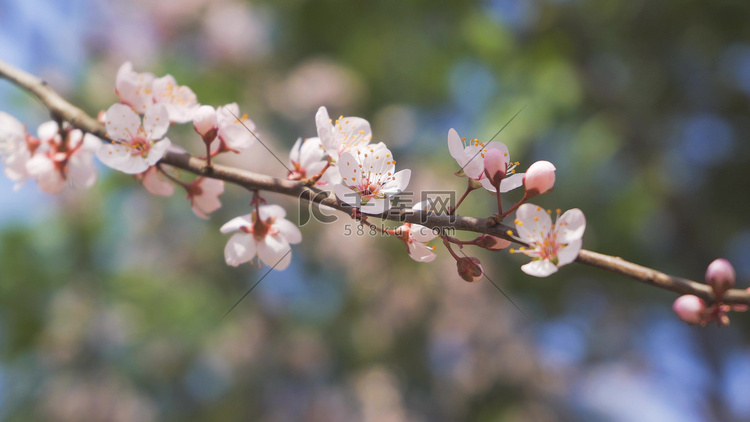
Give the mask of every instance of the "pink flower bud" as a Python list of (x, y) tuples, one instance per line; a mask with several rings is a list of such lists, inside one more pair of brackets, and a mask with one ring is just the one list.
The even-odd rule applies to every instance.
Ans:
[(472, 282), (477, 280), (481, 278), (483, 274), (483, 270), (480, 262), (477, 258), (471, 257), (464, 257), (457, 260), (457, 267), (459, 276), (463, 279), (468, 282)]
[(193, 116), (193, 124), (196, 132), (200, 134), (207, 145), (213, 142), (217, 136), (218, 132), (218, 123), (216, 111), (212, 106), (200, 106), (195, 112)]
[(551, 163), (547, 161), (537, 161), (531, 165), (525, 173), (524, 182), (525, 189), (528, 196), (533, 196), (543, 194), (547, 192), (553, 188), (555, 181), (555, 166)]
[(508, 165), (508, 161), (503, 151), (496, 149), (490, 149), (485, 153), (484, 160), (484, 164), (485, 174), (493, 186), (497, 187), (506, 175)]
[(735, 283), (735, 271), (730, 262), (722, 258), (720, 258), (713, 261), (707, 268), (705, 279), (712, 288), (718, 300), (728, 289), (734, 288)]
[(706, 305), (704, 301), (698, 297), (693, 295), (683, 295), (676, 299), (673, 305), (673, 309), (680, 319), (690, 324), (701, 324), (703, 320), (703, 314), (706, 309)]
[(477, 238), (475, 242), (476, 246), (490, 250), (501, 250), (506, 248), (511, 245), (510, 241), (504, 239), (489, 235), (483, 234)]

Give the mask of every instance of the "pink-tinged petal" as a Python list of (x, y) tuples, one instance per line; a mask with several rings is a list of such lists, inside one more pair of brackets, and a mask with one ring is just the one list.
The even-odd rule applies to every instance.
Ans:
[(146, 73), (140, 73), (134, 72), (131, 62), (125, 62), (118, 70), (116, 78), (116, 86), (115, 90), (121, 102), (126, 104), (141, 113), (154, 102), (151, 84), (155, 78), (154, 74)]
[(560, 216), (556, 222), (556, 227), (557, 241), (560, 243), (570, 243), (581, 239), (585, 231), (586, 225), (585, 217), (582, 211), (576, 208), (577, 209), (570, 209)]
[(349, 186), (357, 184), (360, 179), (361, 171), (359, 161), (349, 152), (344, 152), (339, 158), (337, 162), (337, 166), (342, 177), (344, 184)]
[(581, 249), (582, 245), (582, 240), (578, 239), (569, 243), (565, 246), (562, 246), (559, 250), (557, 254), (558, 262), (558, 267), (569, 264), (574, 261), (577, 257)]
[(256, 126), (251, 120), (244, 118), (239, 113), (239, 108), (235, 102), (228, 105), (217, 108), (217, 115), (219, 127), (219, 138), (226, 143), (228, 147), (238, 150), (244, 150), (250, 147), (255, 142), (255, 137), (252, 132), (256, 132)]
[[(193, 125), (196, 132), (203, 136), (212, 130), (219, 132), (218, 131), (218, 123), (216, 111), (213, 107), (207, 105), (203, 105), (196, 110), (193, 117)], [(216, 135), (216, 132), (213, 134)]]
[(391, 196), (399, 194), (404, 192), (410, 180), (411, 174), (411, 169), (405, 169), (398, 172), (393, 176), (393, 180), (384, 185), (383, 192), (387, 195)]
[(489, 150), (497, 150), (501, 152), (505, 162), (508, 163), (510, 162), (510, 157), (508, 147), (503, 143), (498, 141), (494, 141), (484, 146), (484, 152), (489, 152)]
[(109, 144), (105, 144), (97, 151), (96, 155), (102, 163), (113, 169), (129, 174), (135, 174), (144, 172), (149, 166), (149, 164), (143, 157), (131, 154), (131, 148), (125, 145)]
[(103, 143), (101, 139), (94, 135), (88, 133), (84, 135), (82, 149), (93, 154), (101, 147)]
[(141, 124), (141, 120), (137, 114), (128, 106), (123, 104), (114, 104), (106, 111), (106, 125), (108, 137), (114, 142), (123, 141), (130, 143), (130, 140), (137, 135)]
[(80, 150), (71, 156), (67, 168), (67, 177), (74, 186), (80, 188), (89, 188), (93, 186), (97, 178), (97, 172), (91, 153), (87, 152), (84, 150)]
[(253, 212), (245, 215), (234, 218), (226, 223), (220, 228), (220, 232), (225, 234), (230, 232), (239, 230), (243, 227), (252, 227), (253, 223)]
[(412, 259), (418, 262), (432, 262), (436, 257), (436, 255), (431, 247), (428, 246), (423, 243), (413, 242), (408, 244), (409, 254)]
[(302, 240), (302, 236), (300, 231), (298, 227), (293, 223), (288, 220), (282, 218), (275, 221), (273, 226), (277, 228), (280, 234), (288, 243), (293, 244), (299, 244)]
[(294, 163), (300, 164), (300, 159), (301, 153), (300, 149), (304, 138), (298, 138), (290, 151), (289, 158), (289, 166), (291, 169), (294, 165)]
[(224, 182), (219, 180), (211, 179), (202, 179), (200, 186), (202, 190), (201, 194), (194, 196), (191, 204), (194, 212), (201, 218), (208, 219), (207, 215), (217, 210), (221, 207), (221, 203), (218, 197), (224, 192)]
[(160, 104), (155, 104), (146, 110), (143, 120), (143, 128), (148, 139), (153, 140), (158, 140), (163, 138), (170, 126), (169, 116), (165, 107)]
[(289, 265), (291, 261), (291, 248), (288, 242), (279, 236), (267, 235), (262, 242), (258, 242), (258, 256), (263, 263), (280, 271), (286, 269)]
[(501, 181), (500, 188), (500, 193), (505, 193), (515, 189), (523, 185), (523, 181), (524, 179), (525, 173), (519, 173), (508, 176)]
[(392, 207), (389, 198), (382, 199), (378, 198), (374, 198), (369, 200), (366, 204), (363, 204), (360, 208), (363, 213), (370, 214), (381, 214)]
[(372, 132), (369, 122), (365, 119), (358, 117), (349, 116), (339, 119), (338, 124), (334, 124), (333, 130), (336, 141), (339, 145), (343, 145), (345, 150), (356, 148), (368, 145), (372, 138)]
[(463, 157), (458, 161), (462, 168), (465, 174), (470, 178), (479, 180), (484, 177), (484, 166), (483, 159), (481, 155), (481, 148), (478, 146), (470, 145), (463, 150)]
[(55, 171), (55, 167), (54, 164), (47, 155), (43, 154), (35, 154), (31, 159), (27, 161), (26, 168), (28, 175), (35, 178), (49, 172)]
[(174, 192), (174, 185), (154, 167), (150, 167), (146, 172), (142, 174), (141, 183), (148, 192), (154, 195), (161, 196), (171, 196)]
[(230, 238), (225, 247), (224, 255), (226, 263), (231, 266), (237, 266), (243, 263), (248, 262), (254, 258), (256, 254), (256, 243), (252, 234), (240, 233), (236, 233)]
[(306, 169), (315, 164), (321, 162), (326, 163), (322, 161), (325, 155), (326, 155), (319, 138), (314, 137), (306, 139), (301, 145), (299, 151), (300, 153), (298, 163), (300, 163), (302, 167)]
[(28, 174), (36, 180), (41, 190), (47, 193), (56, 194), (63, 190), (66, 185), (65, 181), (60, 173), (55, 167), (54, 163), (45, 155), (41, 154), (35, 154), (26, 164)]
[[(333, 189), (336, 196), (339, 200), (351, 206), (356, 208), (360, 207), (361, 203), (361, 198), (359, 194), (343, 184), (334, 185)], [(345, 184), (347, 181), (344, 181)]]
[(542, 242), (551, 228), (551, 218), (543, 208), (532, 204), (522, 204), (516, 212), (516, 228), (521, 239), (530, 243), (537, 243)]
[(450, 154), (459, 164), (459, 166), (463, 166), (462, 165), (464, 145), (455, 129), (451, 128), (448, 134), (448, 145)]
[(78, 147), (80, 143), (83, 139), (83, 132), (77, 129), (74, 129), (69, 132), (67, 140), (67, 144), (69, 149), (72, 149)]
[(412, 224), (410, 229), (410, 233), (413, 239), (418, 242), (428, 242), (436, 238), (436, 234), (432, 229), (422, 225), (416, 224)]
[(59, 135), (59, 127), (56, 121), (48, 121), (41, 124), (40, 125), (37, 130), (37, 135), (39, 139), (43, 142), (50, 142)]
[(316, 114), (315, 118), (318, 136), (322, 144), (328, 153), (330, 155), (335, 159), (338, 157), (339, 153), (337, 144), (333, 134), (333, 126), (326, 107), (320, 107)]
[(167, 150), (171, 145), (171, 141), (166, 137), (161, 140), (153, 143), (148, 153), (146, 160), (149, 165), (154, 165), (163, 157)]
[(541, 277), (546, 277), (558, 271), (558, 268), (553, 264), (547, 260), (536, 260), (522, 266), (521, 268), (523, 272), (532, 276)]
[(286, 216), (286, 212), (283, 207), (275, 204), (271, 204), (267, 205), (259, 205), (259, 212), (261, 219), (265, 221), (269, 218), (281, 219)]
[[(7, 138), (12, 138), (15, 140), (21, 140), (25, 139), (26, 129), (22, 123), (14, 117), (7, 113), (0, 111), (0, 142), (5, 142)], [(4, 152), (1, 149), (0, 152)]]
[(25, 181), (28, 176), (28, 173), (26, 167), (28, 161), (31, 157), (30, 152), (25, 147), (21, 149), (13, 151), (13, 153), (7, 156), (2, 157), (2, 160), (5, 165), (4, 174), (11, 180), (17, 182), (14, 186), (14, 190), (18, 190)]
[(166, 108), (169, 120), (176, 123), (185, 123), (192, 120), (194, 113), (198, 106), (197, 98), (191, 89), (186, 86), (179, 86), (175, 80), (171, 75), (165, 75), (164, 77), (158, 78), (152, 82), (152, 86), (154, 93), (154, 98), (156, 103), (163, 104)]
[(330, 166), (326, 171), (316, 185), (322, 188), (330, 189), (333, 185), (342, 183), (342, 176), (341, 176), (338, 168), (334, 166)]

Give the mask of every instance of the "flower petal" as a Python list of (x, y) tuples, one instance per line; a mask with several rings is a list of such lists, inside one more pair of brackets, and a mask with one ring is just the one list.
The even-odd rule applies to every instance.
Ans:
[(521, 239), (530, 243), (541, 243), (548, 235), (552, 224), (551, 219), (544, 209), (534, 204), (522, 204), (516, 212), (516, 228)]
[(275, 221), (273, 225), (278, 229), (280, 233), (288, 243), (293, 244), (297, 244), (302, 241), (302, 237), (301, 233), (299, 229), (295, 224), (288, 220), (283, 218)]
[(284, 208), (278, 205), (274, 204), (267, 205), (259, 205), (258, 210), (261, 219), (265, 221), (267, 219), (272, 217), (276, 219), (281, 219), (286, 216), (286, 212)]
[(557, 241), (560, 243), (571, 243), (582, 238), (586, 227), (586, 221), (583, 212), (578, 208), (567, 210), (556, 222), (556, 227)]
[(153, 140), (158, 140), (164, 137), (170, 125), (169, 115), (165, 106), (161, 104), (155, 104), (146, 110), (143, 120), (143, 127), (148, 139)]
[(581, 249), (582, 245), (582, 239), (577, 240), (573, 241), (564, 246), (561, 246), (557, 253), (558, 263), (558, 267), (569, 264), (574, 261), (577, 257)]
[(372, 214), (381, 214), (387, 210), (391, 208), (390, 198), (372, 198), (367, 203), (363, 204), (360, 208), (363, 213)]
[(521, 267), (522, 271), (530, 275), (538, 277), (546, 277), (558, 271), (558, 268), (548, 260), (536, 260), (526, 264)]
[(523, 180), (526, 173), (517, 173), (506, 177), (501, 181), (500, 186), (500, 192), (503, 193), (508, 192), (519, 187), (523, 185)]
[(225, 247), (224, 255), (226, 263), (231, 266), (237, 266), (253, 259), (256, 254), (256, 244), (255, 240), (251, 234), (241, 233), (236, 233), (230, 238)]
[(253, 223), (252, 221), (253, 213), (250, 213), (245, 215), (236, 217), (232, 219), (223, 225), (220, 229), (220, 233), (229, 233), (233, 231), (239, 230), (243, 227), (252, 227)]
[(258, 247), (258, 255), (261, 261), (267, 265), (272, 267), (277, 270), (283, 270), (287, 268), (291, 261), (291, 248), (288, 242), (279, 236), (267, 235), (262, 242), (259, 242)]
[(410, 257), (414, 260), (418, 262), (432, 262), (437, 256), (432, 248), (428, 246), (423, 243), (417, 242), (410, 242), (408, 248)]
[(448, 139), (448, 146), (450, 154), (459, 164), (459, 166), (462, 166), (461, 160), (463, 159), (463, 155), (464, 146), (462, 141), (455, 129), (451, 128), (449, 131), (447, 141)]
[(351, 206), (359, 208), (361, 205), (361, 198), (359, 194), (343, 184), (336, 184), (333, 188), (335, 194), (338, 199), (347, 204)]
[(107, 134), (112, 141), (121, 141), (130, 144), (131, 139), (137, 136), (141, 124), (141, 120), (137, 114), (128, 106), (123, 104), (114, 104), (106, 111), (106, 122)]
[(413, 239), (418, 242), (428, 242), (436, 237), (435, 233), (432, 229), (422, 225), (416, 224), (412, 224), (410, 229), (410, 233)]
[(171, 145), (171, 141), (166, 137), (154, 143), (153, 143), (148, 153), (146, 160), (149, 165), (153, 165), (163, 157), (167, 150)]

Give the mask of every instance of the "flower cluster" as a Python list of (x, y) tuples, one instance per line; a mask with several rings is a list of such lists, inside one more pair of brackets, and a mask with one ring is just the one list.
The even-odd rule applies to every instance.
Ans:
[[(747, 305), (732, 305), (723, 303), (723, 297), (726, 291), (734, 287), (736, 278), (734, 268), (728, 260), (720, 258), (715, 260), (708, 266), (705, 277), (714, 294), (714, 301), (710, 304), (695, 295), (683, 295), (676, 299), (673, 305), (673, 309), (680, 319), (690, 324), (704, 326), (714, 322), (719, 326), (729, 325), (730, 320), (728, 315), (730, 311), (743, 312), (749, 310)], [(750, 293), (750, 287), (746, 290)]]
[(36, 180), (40, 189), (48, 193), (59, 193), (68, 185), (81, 188), (90, 188), (95, 182), (98, 174), (92, 157), (100, 146), (100, 140), (92, 135), (83, 133), (66, 125), (61, 128), (56, 121), (46, 122), (40, 125), (35, 136), (28, 133), (24, 124), (6, 113), (0, 111), (0, 155), (5, 166), (4, 171), (7, 177), (16, 182), (15, 189), (19, 189), (24, 181), (31, 178)]
[[(458, 275), (471, 283), (486, 276), (481, 261), (462, 252), (465, 246), (474, 246), (492, 251), (507, 249), (513, 241), (522, 245), (509, 251), (526, 255), (532, 259), (520, 268), (524, 273), (538, 277), (547, 277), (578, 258), (587, 220), (580, 209), (557, 210), (554, 222), (550, 210), (528, 203), (529, 199), (552, 191), (556, 180), (556, 167), (549, 161), (534, 161), (523, 174), (516, 172), (521, 163), (511, 161), (508, 147), (500, 141), (461, 138), (455, 129), (450, 129), (447, 136), (448, 151), (460, 167), (454, 175), (467, 178), (466, 192), (446, 213), (453, 214), (470, 193), (481, 188), (496, 197), (498, 210), (487, 220), (490, 227), (497, 226), (496, 236), (482, 234), (471, 240), (461, 240), (443, 233), (428, 216), (435, 211), (431, 201), (422, 201), (410, 210), (416, 218), (408, 219), (395, 229), (380, 228), (369, 222), (368, 216), (381, 216), (392, 208), (392, 199), (405, 191), (411, 178), (411, 169), (397, 170), (394, 154), (383, 142), (374, 142), (370, 122), (355, 116), (331, 118), (326, 107), (320, 107), (314, 117), (317, 137), (298, 138), (290, 152), (286, 177), (339, 199), (340, 209), (350, 209), (354, 218), (364, 225), (401, 241), (409, 257), (418, 262), (431, 262), (438, 258), (433, 240), (440, 239), (455, 261)], [(255, 124), (234, 103), (218, 106), (202, 105), (189, 87), (178, 84), (173, 76), (136, 72), (128, 61), (117, 70), (115, 92), (119, 101), (100, 113), (99, 118), (106, 129), (106, 139), (102, 140), (62, 122), (50, 121), (40, 125), (35, 136), (27, 132), (26, 126), (10, 115), (0, 112), (0, 155), (6, 176), (16, 183), (16, 190), (28, 179), (34, 179), (43, 192), (59, 193), (68, 185), (89, 189), (98, 177), (93, 156), (108, 167), (133, 176), (154, 196), (172, 196), (176, 185), (185, 190), (186, 198), (195, 214), (204, 219), (222, 206), (220, 198), (225, 188), (221, 171), (211, 174), (213, 157), (226, 152), (238, 153), (250, 148), (258, 137)], [(224, 253), (226, 263), (234, 267), (257, 258), (278, 271), (287, 268), (291, 261), (291, 245), (301, 243), (302, 237), (299, 228), (287, 219), (283, 207), (269, 204), (254, 191), (251, 213), (232, 219), (221, 227), (221, 233), (233, 233), (226, 245)], [(724, 296), (735, 284), (735, 269), (725, 259), (717, 259), (707, 268), (706, 279), (713, 292), (713, 302), (709, 303), (694, 295), (683, 295), (672, 305), (679, 318), (691, 324), (729, 325), (729, 311), (746, 311), (748, 306), (727, 304)], [(166, 135), (173, 124), (191, 124), (205, 146), (206, 172), (190, 181), (182, 181), (177, 172), (163, 164), (166, 153), (181, 153)], [(504, 211), (502, 195), (522, 187), (524, 196)], [(514, 213), (515, 231), (500, 224)]]

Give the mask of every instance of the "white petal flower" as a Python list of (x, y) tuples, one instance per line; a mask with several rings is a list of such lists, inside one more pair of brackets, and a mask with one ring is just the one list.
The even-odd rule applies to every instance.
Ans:
[(138, 115), (128, 106), (121, 104), (113, 104), (106, 113), (106, 124), (108, 136), (112, 143), (102, 145), (97, 152), (97, 157), (106, 165), (117, 170), (130, 174), (142, 173), (150, 166), (155, 164), (164, 154), (171, 143), (168, 138), (164, 137), (169, 127), (169, 120), (166, 108), (160, 104), (153, 105), (147, 109), (142, 122)]
[(93, 161), (93, 156), (101, 141), (93, 135), (88, 134), (84, 136), (80, 130), (64, 126), (62, 132), (56, 122), (50, 121), (40, 125), (37, 132), (40, 138), (29, 137), (27, 143), (33, 144), (33, 153), (25, 163), (25, 173), (36, 180), (41, 190), (48, 193), (60, 193), (68, 184), (80, 188), (89, 188), (95, 183), (97, 176), (96, 168)]
[(557, 211), (558, 217), (555, 225), (548, 214), (552, 213), (532, 204), (524, 204), (517, 209), (515, 223), (516, 229), (520, 238), (529, 244), (528, 248), (522, 247), (517, 250), (511, 249), (511, 252), (523, 253), (533, 258), (531, 262), (521, 267), (525, 273), (539, 277), (545, 277), (557, 271), (558, 267), (574, 262), (582, 246), (582, 238), (586, 225), (585, 215), (578, 209), (570, 209), (560, 216), (560, 210)]
[(220, 232), (225, 233), (240, 231), (232, 236), (225, 247), (225, 260), (228, 265), (235, 266), (250, 261), (257, 255), (262, 262), (278, 270), (282, 270), (288, 267), (291, 261), (291, 244), (301, 243), (302, 237), (298, 227), (284, 218), (286, 212), (277, 205), (259, 205), (256, 210), (249, 214), (232, 219), (221, 227)]
[(328, 166), (328, 162), (327, 155), (318, 137), (303, 139), (299, 138), (292, 148), (289, 158), (289, 164), (291, 171), (288, 178), (292, 180), (299, 180), (308, 179), (316, 176), (325, 169), (324, 173), (315, 184), (320, 187), (330, 187), (341, 182), (341, 177), (338, 170), (335, 166)]
[(221, 203), (218, 197), (224, 192), (224, 181), (208, 178), (200, 177), (187, 185), (187, 198), (190, 200), (192, 209), (197, 216), (204, 219), (208, 219), (208, 214), (213, 212), (221, 207)]
[[(410, 257), (418, 262), (432, 262), (436, 257), (434, 246), (427, 245), (428, 242), (436, 238), (436, 234), (431, 229), (419, 224), (405, 223), (395, 230), (395, 234), (406, 246)], [(431, 206), (431, 201), (423, 201), (413, 206), (412, 209), (417, 210), (428, 210)]]
[(368, 145), (372, 139), (372, 132), (368, 121), (358, 117), (340, 117), (335, 122), (330, 118), (325, 107), (320, 107), (316, 115), (316, 122), (318, 135), (325, 150), (334, 160), (338, 160), (342, 153), (347, 152), (353, 152), (357, 149)]
[(152, 85), (154, 101), (165, 106), (170, 120), (175, 123), (185, 123), (192, 120), (194, 113), (199, 106), (196, 96), (189, 87), (178, 85), (175, 79), (170, 74), (163, 77), (157, 78), (153, 80)]
[(390, 150), (381, 143), (370, 145), (357, 149), (354, 154), (347, 152), (342, 153), (337, 164), (342, 177), (342, 184), (334, 185), (334, 191), (339, 199), (355, 207), (360, 208), (362, 212), (373, 214), (379, 214), (390, 208), (390, 198), (403, 192), (408, 184), (412, 172), (408, 169), (395, 173), (395, 163)]
[(467, 141), (459, 136), (455, 129), (450, 129), (448, 136), (448, 145), (450, 154), (457, 162), (462, 170), (469, 178), (477, 181), (486, 189), (491, 192), (496, 192), (496, 190), (485, 174), (484, 162), (485, 154), (488, 150), (493, 149), (499, 150), (505, 158), (507, 163), (506, 175), (501, 182), (500, 187), (500, 192), (504, 193), (519, 187), (523, 185), (523, 173), (515, 174), (515, 167), (519, 164), (510, 162), (510, 158), (507, 146), (501, 142), (495, 141), (485, 144), (476, 139)]

